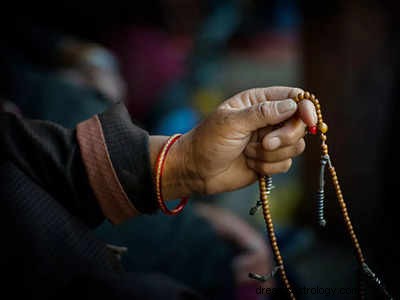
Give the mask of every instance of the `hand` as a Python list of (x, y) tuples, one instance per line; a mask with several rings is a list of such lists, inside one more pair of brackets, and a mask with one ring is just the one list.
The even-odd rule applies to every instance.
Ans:
[[(270, 273), (274, 267), (273, 258), (271, 250), (267, 245), (263, 236), (240, 218), (227, 210), (214, 206), (209, 205), (202, 203), (198, 203), (195, 207), (196, 212), (201, 216), (208, 220), (214, 228), (219, 236), (227, 240), (232, 242), (240, 248), (240, 253), (234, 258), (232, 267), (234, 272), (235, 279), (238, 284), (255, 283), (254, 279), (248, 277), (248, 272), (254, 272), (263, 275)], [(265, 287), (271, 287), (275, 284), (273, 278), (262, 285)]]
[[(207, 194), (212, 194), (239, 189), (252, 183), (261, 175), (270, 175), (288, 171), (292, 163), (292, 158), (303, 152), (305, 148), (304, 137), (306, 126), (316, 125), (317, 118), (314, 106), (309, 100), (303, 101), (297, 105), (292, 99), (303, 90), (289, 87), (270, 87), (247, 90), (236, 95), (222, 103), (215, 112), (208, 117), (198, 126), (183, 136), (175, 150), (175, 157), (184, 165), (180, 168), (182, 176), (186, 182), (180, 186), (187, 186), (186, 191)], [(274, 129), (274, 125), (284, 123), (279, 129)]]
[[(256, 181), (259, 175), (270, 175), (288, 171), (292, 163), (292, 158), (303, 152), (305, 148), (304, 136), (306, 127), (316, 125), (317, 117), (313, 103), (308, 100), (302, 101), (298, 104), (291, 99), (303, 91), (297, 88), (285, 87), (270, 87), (247, 90), (236, 95), (222, 103), (217, 110), (196, 127), (181, 137), (171, 148), (166, 160), (163, 176), (162, 187), (164, 199), (175, 199), (184, 195), (188, 196), (194, 193), (211, 194), (230, 191), (244, 187)], [(157, 154), (166, 137), (153, 136), (150, 140), (150, 152), (153, 165)]]

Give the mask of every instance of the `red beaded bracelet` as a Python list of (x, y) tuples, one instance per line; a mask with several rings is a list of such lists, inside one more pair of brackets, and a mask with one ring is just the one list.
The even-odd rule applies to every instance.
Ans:
[(164, 201), (162, 194), (162, 184), (161, 186), (162, 175), (164, 168), (166, 157), (168, 152), (173, 144), (179, 139), (182, 134), (175, 134), (169, 138), (163, 146), (161, 150), (158, 155), (155, 166), (155, 174), (156, 194), (158, 203), (161, 211), (168, 215), (176, 215), (181, 212), (188, 201), (188, 197), (182, 197), (180, 202), (177, 207), (171, 210), (167, 207)]

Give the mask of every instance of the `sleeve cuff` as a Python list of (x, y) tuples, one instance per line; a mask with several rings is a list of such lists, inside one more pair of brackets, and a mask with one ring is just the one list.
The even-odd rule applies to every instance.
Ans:
[(128, 113), (122, 104), (117, 104), (105, 112), (79, 124), (77, 128), (77, 137), (83, 160), (91, 186), (104, 215), (114, 224), (118, 224), (141, 213), (153, 213), (158, 209), (155, 192), (148, 148), (148, 133), (133, 124)]

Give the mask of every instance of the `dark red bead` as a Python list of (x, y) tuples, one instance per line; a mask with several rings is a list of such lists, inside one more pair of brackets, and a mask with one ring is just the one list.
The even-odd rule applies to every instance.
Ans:
[(317, 126), (314, 125), (314, 126), (309, 127), (309, 133), (313, 134), (311, 135), (316, 135), (317, 133)]

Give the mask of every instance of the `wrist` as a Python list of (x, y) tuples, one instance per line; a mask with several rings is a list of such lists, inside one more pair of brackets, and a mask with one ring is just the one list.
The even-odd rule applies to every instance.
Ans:
[[(166, 200), (178, 199), (184, 196), (188, 196), (200, 192), (200, 180), (196, 174), (195, 165), (193, 162), (190, 139), (190, 135), (186, 134), (180, 137), (171, 147), (166, 156), (161, 182), (161, 186), (163, 197)], [(152, 170), (154, 170), (156, 160), (159, 153), (169, 137), (165, 136), (150, 136), (150, 153), (152, 165)]]

